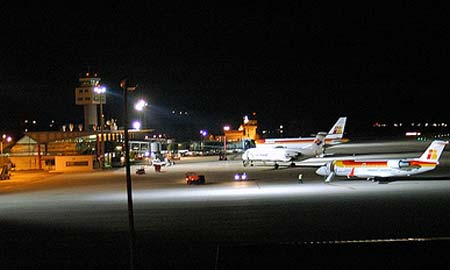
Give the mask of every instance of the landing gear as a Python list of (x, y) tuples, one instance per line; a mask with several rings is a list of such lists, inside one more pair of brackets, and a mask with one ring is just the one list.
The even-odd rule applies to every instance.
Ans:
[(243, 160), (243, 167), (246, 167), (250, 165), (250, 161), (247, 159), (248, 160)]
[(329, 183), (330, 182), (334, 179), (335, 175), (335, 174), (336, 173), (332, 172), (326, 177), (325, 182), (325, 183)]
[(253, 161), (251, 161), (248, 159), (244, 160), (243, 161), (243, 167), (252, 166), (253, 166)]

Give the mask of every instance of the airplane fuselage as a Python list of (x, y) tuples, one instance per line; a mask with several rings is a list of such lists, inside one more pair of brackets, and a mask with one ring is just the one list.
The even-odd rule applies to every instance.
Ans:
[(353, 177), (360, 178), (391, 177), (408, 176), (423, 173), (434, 169), (438, 163), (434, 162), (427, 162), (415, 160), (394, 160), (372, 161), (339, 160), (325, 166), (320, 167), (316, 172), (317, 174), (325, 176), (330, 174), (331, 171), (337, 176)]
[(295, 159), (299, 152), (281, 148), (252, 148), (247, 150), (246, 150), (242, 156), (242, 160), (257, 161), (261, 161), (282, 162), (289, 162)]
[[(280, 138), (260, 139), (255, 142), (257, 148), (279, 148), (296, 149), (305, 147), (305, 146), (313, 143), (316, 137), (300, 137), (298, 138)], [(348, 141), (348, 139), (329, 139), (325, 138), (325, 144), (332, 145)]]

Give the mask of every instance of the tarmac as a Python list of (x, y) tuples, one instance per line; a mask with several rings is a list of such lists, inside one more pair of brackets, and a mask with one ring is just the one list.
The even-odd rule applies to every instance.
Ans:
[(10, 179), (4, 180), (0, 180), (0, 194), (4, 192), (19, 191), (26, 188), (28, 189), (31, 185), (35, 185), (44, 181), (50, 177), (54, 176), (62, 173), (57, 173), (41, 170), (22, 170), (18, 171), (11, 171)]

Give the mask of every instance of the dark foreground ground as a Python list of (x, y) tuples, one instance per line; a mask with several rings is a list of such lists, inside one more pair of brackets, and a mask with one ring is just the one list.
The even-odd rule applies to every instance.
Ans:
[[(396, 242), (350, 243), (257, 243), (251, 244), (185, 242), (161, 242), (137, 236), (134, 252), (134, 269), (275, 269), (343, 269), (347, 268), (370, 269), (399, 269), (449, 268), (450, 258), (447, 254), (450, 249), (449, 240), (411, 241), (404, 239)], [(23, 227), (19, 229), (15, 226), (13, 230), (18, 233), (15, 239), (1, 240), (0, 269), (7, 269), (132, 269), (130, 258), (130, 243), (128, 234), (86, 232), (76, 231), (53, 231), (47, 228), (40, 229)]]

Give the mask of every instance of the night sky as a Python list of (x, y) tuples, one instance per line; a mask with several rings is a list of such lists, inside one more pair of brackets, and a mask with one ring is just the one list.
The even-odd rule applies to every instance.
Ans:
[[(306, 5), (294, 0), (291, 5), (256, 1), (234, 3), (211, 1), (162, 1), (158, 3), (134, 5), (128, 3), (96, 5), (89, 2), (43, 4), (39, 2), (22, 4), (16, 0), (1, 5), (0, 12), (1, 33), (0, 52), (0, 131), (5, 132), (21, 131), (24, 119), (36, 119), (40, 124), (54, 120), (57, 125), (73, 122), (82, 123), (83, 109), (74, 104), (74, 92), (80, 74), (89, 71), (98, 73), (109, 92), (105, 109), (106, 116), (121, 119), (122, 103), (119, 81), (124, 76), (133, 77), (140, 87), (130, 98), (144, 96), (151, 104), (146, 117), (150, 126), (175, 135), (181, 130), (185, 134), (197, 134), (202, 127), (218, 133), (225, 123), (237, 128), (245, 114), (255, 112), (261, 129), (273, 129), (282, 123), (290, 135), (303, 135), (320, 130), (327, 131), (339, 116), (348, 116), (348, 132), (361, 133), (375, 121), (418, 121), (430, 119), (447, 122), (450, 116), (448, 105), (449, 96), (450, 50), (449, 38), (450, 14), (448, 7), (430, 3), (423, 5), (412, 3), (378, 5), (334, 3), (313, 1)], [(187, 116), (172, 114), (172, 110), (188, 112)]]

